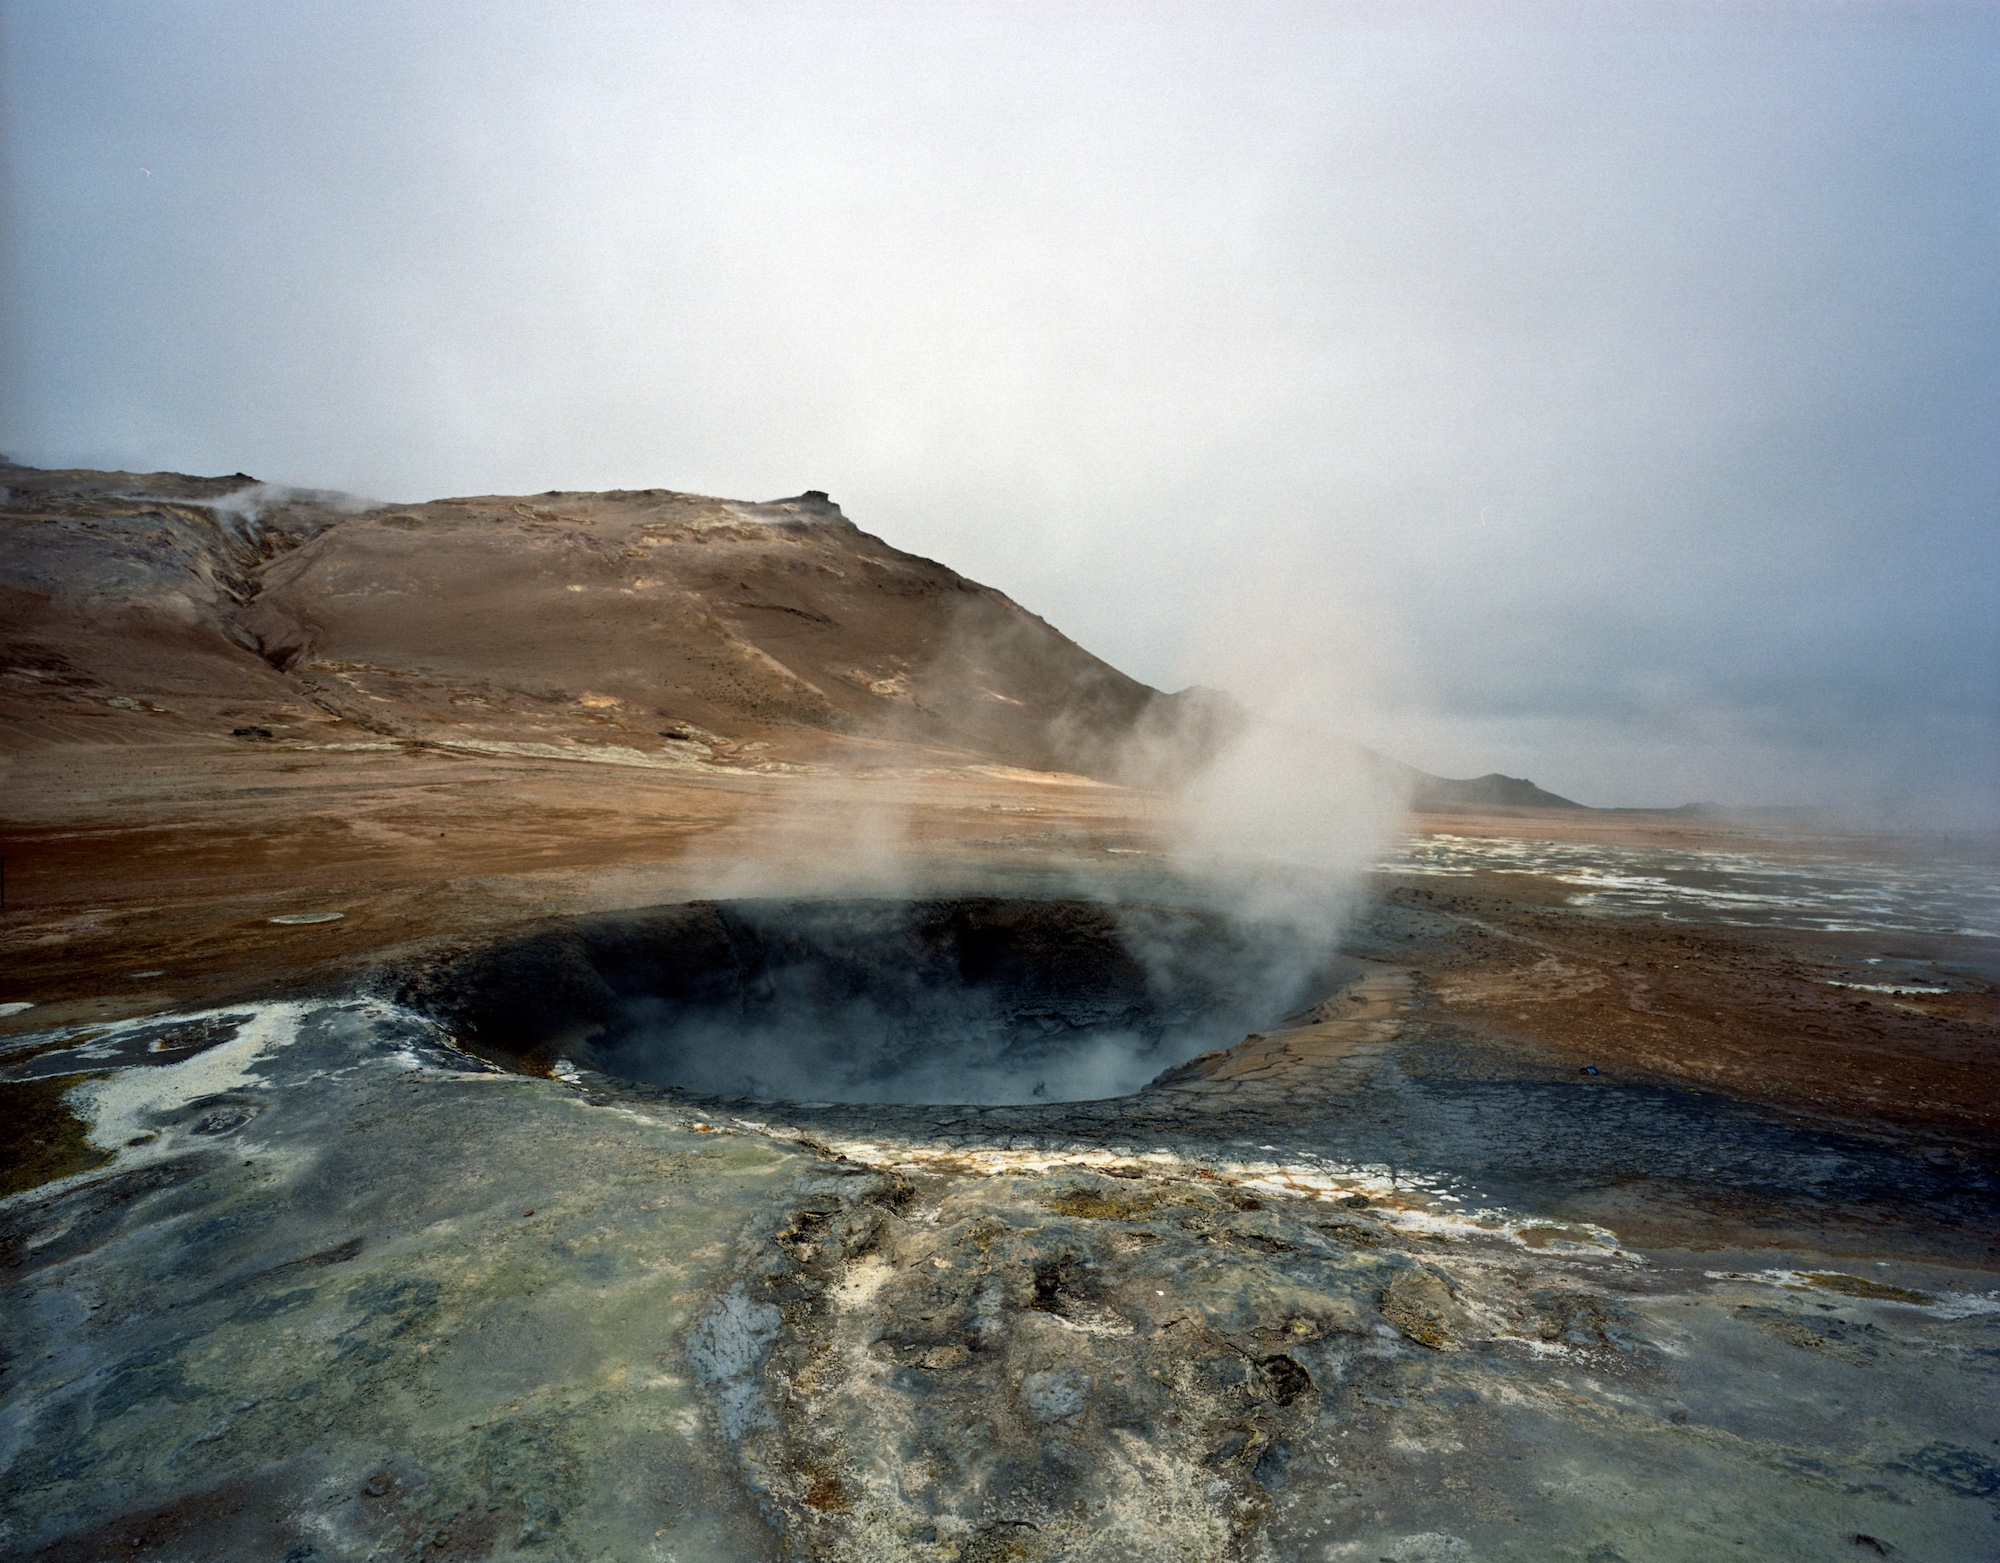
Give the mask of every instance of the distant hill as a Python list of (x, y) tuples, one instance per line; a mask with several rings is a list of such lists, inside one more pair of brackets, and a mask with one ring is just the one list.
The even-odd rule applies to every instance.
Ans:
[(1211, 740), (1222, 717), (1207, 692), (1167, 695), (1126, 676), (999, 592), (860, 531), (823, 492), (758, 504), (656, 490), (470, 497), (388, 506), (271, 487), (249, 478), (43, 470), (0, 465), (0, 606), (5, 612), (0, 720), (10, 742), (137, 742), (216, 731), (254, 741), (391, 739), (453, 747), (610, 745), (663, 762), (768, 769), (794, 763), (957, 764), (976, 761), (1107, 776), (1118, 772), (1135, 731)]
[(1452, 780), (1417, 771), (1411, 791), (1412, 806), (1420, 812), (1444, 812), (1481, 809), (1584, 810), (1589, 807), (1548, 791), (1528, 780), (1492, 773), (1472, 779)]
[[(1169, 695), (1124, 675), (1001, 593), (859, 530), (823, 491), (762, 503), (655, 490), (470, 497), (385, 505), (228, 477), (36, 469), (0, 463), (0, 731), (10, 745), (133, 743), (222, 735), (248, 742), (406, 742), (449, 748), (584, 755), (592, 745), (652, 763), (763, 770), (823, 762), (896, 767), (993, 763), (1146, 784), (1170, 780), (1237, 730), (1245, 714), (1226, 694), (1197, 687)], [(1584, 806), (1502, 774), (1454, 781), (1381, 759), (1419, 810), (1577, 810)]]

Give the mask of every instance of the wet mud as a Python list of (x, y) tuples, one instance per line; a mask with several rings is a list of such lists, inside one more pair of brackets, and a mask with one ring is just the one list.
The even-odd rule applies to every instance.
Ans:
[(397, 998), (435, 1015), (468, 1045), (499, 1061), (545, 1073), (559, 1059), (631, 1080), (762, 1100), (827, 1099), (875, 1104), (1121, 1097), (1189, 1056), (1230, 1042), (1323, 990), (1341, 964), (1328, 939), (1188, 908), (1072, 900), (965, 897), (952, 899), (702, 902), (567, 920), (522, 937), (420, 963), (387, 983)]
[[(0, 1203), (6, 1556), (401, 1558), (1435, 1560), (1988, 1559), (2000, 1543), (2000, 1275), (1994, 1143), (1949, 1071), (1980, 1056), (1994, 992), (1978, 963), (1948, 945), (1865, 947), (1833, 932), (1646, 926), (1571, 907), (1556, 888), (1391, 884), (1334, 960), (1271, 947), (1207, 911), (1145, 911), (1138, 941), (1110, 903), (953, 897), (910, 903), (706, 903), (558, 922), (390, 963), (342, 992), (47, 1030), (0, 1056), (1, 1090), (59, 1092), (97, 1166), (61, 1169)], [(1119, 1031), (1158, 1051), (1138, 1088), (1087, 1100), (851, 1101), (644, 1079), (632, 1060), (669, 1000), (716, 1020), (828, 1024), (860, 997), (874, 1013), (1008, 1052)], [(1928, 993), (1852, 999), (1871, 959)], [(1904, 1100), (1874, 1113), (1868, 1091), (1901, 1068)], [(1785, 1060), (1824, 1033), (1819, 1075)], [(1768, 1067), (1732, 1067), (1764, 1027)], [(1260, 1010), (1218, 975), (1248, 968)]]
[[(702, 904), (579, 921), (398, 976), (395, 991), (511, 1067), (561, 1071), (607, 1090), (748, 1118), (776, 1132), (847, 1143), (888, 1136), (951, 1150), (992, 1144), (1053, 1152), (1146, 1144), (1182, 1152), (1277, 1153), (1306, 1163), (1375, 1167), (1468, 1204), (1541, 1209), (1558, 1219), (1642, 1228), (1651, 1241), (1781, 1243), (1805, 1228), (1842, 1251), (1886, 1244), (1900, 1252), (2000, 1261), (2000, 1146), (1952, 1127), (1811, 1111), (1773, 1091), (1746, 1102), (1700, 1080), (1640, 1066), (1627, 1049), (1593, 1052), (1603, 1063), (1567, 1068), (1554, 1035), (1534, 1049), (1504, 1046), (1462, 995), (1541, 979), (1533, 1001), (1545, 1011), (1584, 1010), (1606, 981), (1581, 963), (1622, 935), (1574, 918), (1555, 944), (1549, 917), (1502, 943), (1502, 966), (1481, 942), (1501, 942), (1456, 899), (1421, 890), (1392, 894), (1348, 945), (1418, 960), (1408, 966), (1326, 952), (1299, 938), (1207, 913), (1065, 900)], [(963, 1087), (980, 1079), (961, 1052), (971, 1037), (996, 1057), (1013, 1045), (1024, 1053), (1012, 1101), (825, 1100), (838, 1043), (881, 1049), (877, 1081)], [(663, 1009), (695, 1015), (692, 1046), (731, 1059), (773, 1027), (823, 1066), (746, 1091), (708, 1089), (659, 1036)], [(1092, 1101), (1035, 1101), (1019, 1087), (1106, 1028), (1131, 1038), (1145, 1084)], [(1774, 1008), (1811, 1033), (1819, 1016), (1795, 973), (1750, 970), (1710, 949), (1702, 1001), (1713, 1013), (1733, 983), (1772, 987), (1734, 1025), (1764, 1028)], [(1902, 1030), (1933, 1050), (1966, 1048), (1922, 1012)], [(1672, 978), (1654, 984), (1646, 1021), (1679, 1020)], [(1834, 989), (1819, 1011), (1884, 1030)], [(1278, 1024), (1189, 1059), (1204, 1036)], [(948, 1066), (930, 1074), (910, 1066), (908, 1049), (943, 1052)], [(1969, 1010), (1984, 1001), (1976, 979), (1961, 977), (1954, 998)], [(1696, 935), (1677, 929), (1663, 941), (1678, 956)], [(1633, 987), (1645, 982), (1622, 958), (1613, 968)], [(1700, 1058), (1684, 1025), (1679, 1062)], [(1574, 964), (1550, 975), (1552, 947)], [(1962, 1025), (1978, 1046), (1978, 1012)]]

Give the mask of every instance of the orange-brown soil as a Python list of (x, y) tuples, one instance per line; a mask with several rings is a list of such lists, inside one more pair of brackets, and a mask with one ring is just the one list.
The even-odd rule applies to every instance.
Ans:
[[(229, 511), (250, 480), (7, 469), (0, 497), (0, 780), (5, 787), (0, 998), (36, 1007), (0, 1021), (0, 1034), (322, 982), (418, 941), (475, 938), (548, 915), (764, 889), (960, 887), (1027, 870), (1065, 870), (1105, 886), (1158, 869), (1165, 844), (1162, 796), (1134, 785), (1120, 742), (1138, 732), (1201, 744), (1224, 717), (1199, 697), (1161, 695), (1110, 668), (999, 594), (860, 532), (821, 496), (757, 506), (659, 491), (482, 498), (353, 511), (322, 496), (265, 495), (253, 515)], [(1992, 1073), (2000, 1028), (1990, 953), (1967, 941), (1723, 929), (1585, 913), (1554, 882), (1513, 874), (1388, 884), (1388, 913), (1407, 917), (1393, 956), (1423, 977), (1418, 999), (1431, 1018), (1518, 1054), (1694, 1082), (1746, 1100), (1980, 1138), (2000, 1130)], [(1449, 834), (1680, 847), (1754, 844), (1754, 836), (1715, 817), (1539, 808), (1422, 815), (1414, 827)], [(1830, 986), (1843, 963), (1900, 952), (1957, 964), (1951, 994), (1894, 998)], [(339, 921), (281, 926), (270, 917), (323, 910)]]
[[(1203, 702), (1160, 694), (1113, 669), (998, 593), (859, 531), (822, 495), (755, 505), (668, 492), (503, 496), (372, 507), (225, 478), (0, 468), (0, 774), (5, 780), (5, 999), (35, 1002), (21, 1027), (317, 978), (413, 939), (477, 934), (522, 918), (790, 877), (864, 881), (897, 863), (1113, 846), (1153, 804), (1077, 773), (1115, 770), (1122, 741), (1149, 720), (1180, 729)], [(271, 915), (341, 910), (340, 922), (283, 927)]]
[[(1467, 1033), (1530, 1056), (1689, 1083), (1737, 1098), (1853, 1120), (1933, 1130), (1946, 1137), (2000, 1142), (2000, 1095), (1993, 1083), (2000, 1052), (2000, 993), (1996, 993), (1991, 942), (1897, 933), (1876, 935), (1707, 926), (1582, 913), (1566, 905), (1566, 888), (1528, 875), (1494, 873), (1449, 883), (1401, 881), (1387, 887), (1387, 902), (1433, 915), (1443, 931), (1408, 945), (1404, 958), (1424, 977), (1426, 1009)], [(1934, 960), (1959, 973), (1950, 993), (1886, 995), (1833, 985), (1862, 971), (1868, 956)]]
[[(378, 752), (303, 754), (221, 740), (203, 749), (52, 751), (17, 758), (10, 779), (4, 993), (37, 1007), (0, 1022), (0, 1032), (102, 1019), (327, 981), (417, 943), (478, 938), (551, 915), (764, 889), (975, 885), (1023, 867), (1077, 873), (1107, 887), (1160, 861), (1165, 811), (1156, 795), (1073, 777), (989, 769), (830, 782), (786, 775), (691, 775), (523, 756), (452, 755), (413, 746)], [(1694, 1084), (1746, 1101), (1986, 1142), (2000, 1136), (1993, 1067), (2000, 1054), (2000, 998), (1971, 941), (1712, 927), (1584, 913), (1566, 904), (1566, 886), (1515, 872), (1448, 880), (1383, 880), (1387, 914), (1422, 913), (1393, 956), (1419, 974), (1418, 1013), (1521, 1057)], [(1830, 985), (1869, 954), (1944, 959), (1966, 977), (1940, 996), (1885, 996)], [(340, 921), (287, 927), (270, 916), (339, 910)], [(1533, 822), (1491, 818), (1486, 829), (1535, 831)], [(1413, 821), (1467, 834), (1467, 818)], [(1620, 840), (1644, 841), (1647, 826), (1626, 821)]]
[[(679, 774), (572, 761), (460, 756), (414, 748), (384, 753), (299, 754), (215, 745), (211, 750), (56, 752), (18, 758), (10, 778), (13, 819), (6, 830), (5, 999), (33, 1001), (37, 1008), (0, 1022), (5, 1030), (116, 1016), (261, 989), (277, 991), (356, 970), (413, 941), (473, 938), (540, 917), (711, 894), (806, 886), (895, 892), (909, 883), (972, 883), (1000, 867), (1092, 860), (1112, 874), (1157, 832), (1157, 799), (1075, 777), (991, 769), (834, 782), (814, 777)], [(272, 925), (271, 916), (338, 910), (337, 922)]]

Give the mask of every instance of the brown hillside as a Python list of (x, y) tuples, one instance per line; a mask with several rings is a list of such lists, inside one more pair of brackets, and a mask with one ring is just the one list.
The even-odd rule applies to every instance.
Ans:
[(1105, 775), (1135, 723), (1173, 721), (1183, 703), (1126, 677), (999, 593), (860, 531), (821, 493), (761, 505), (653, 491), (467, 498), (353, 510), (332, 496), (268, 490), (247, 480), (6, 468), (0, 551), (8, 626), (0, 714), (15, 742), (147, 741), (187, 727), (240, 734), (247, 741), (386, 739), (502, 753), (494, 746), (604, 746), (660, 764), (770, 768), (830, 761), (851, 765), (983, 761)]

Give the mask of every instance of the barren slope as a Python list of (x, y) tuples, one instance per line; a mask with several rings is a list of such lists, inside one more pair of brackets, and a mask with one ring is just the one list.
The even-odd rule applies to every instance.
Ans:
[(1112, 766), (1118, 740), (1148, 713), (1167, 716), (1177, 703), (1105, 664), (999, 593), (861, 532), (822, 493), (761, 505), (659, 491), (483, 497), (342, 512), (336, 498), (267, 491), (246, 480), (5, 468), (4, 547), (8, 630), (3, 718), (17, 743), (163, 738), (175, 727), (275, 738), (383, 737), (482, 748), (493, 744), (610, 745), (665, 763), (772, 765), (839, 757), (849, 764), (983, 760), (1092, 773)]
[(257, 567), (340, 518), (328, 497), (273, 494), (245, 476), (207, 479), (170, 474), (46, 472), (0, 465), (0, 725), (8, 746), (154, 742), (226, 725), (253, 712), (305, 717), (297, 686), (268, 666), (236, 622), (237, 610), (255, 594)]

